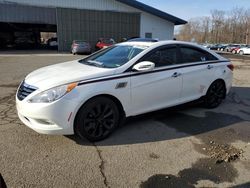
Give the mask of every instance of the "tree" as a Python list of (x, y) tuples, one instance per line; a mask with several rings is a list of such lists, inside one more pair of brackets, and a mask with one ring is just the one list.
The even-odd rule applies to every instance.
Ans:
[(244, 43), (248, 44), (250, 41), (250, 9), (240, 8), (237, 7), (228, 12), (217, 10), (211, 11), (211, 16), (191, 19), (187, 24), (181, 27), (179, 33), (176, 37), (180, 40), (189, 41), (195, 39), (196, 42), (201, 43)]

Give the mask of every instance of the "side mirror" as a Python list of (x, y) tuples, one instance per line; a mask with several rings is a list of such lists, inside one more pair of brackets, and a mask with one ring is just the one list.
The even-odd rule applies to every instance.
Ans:
[(142, 61), (144, 62), (141, 62), (135, 65), (133, 65), (135, 66), (131, 69), (139, 72), (143, 72), (150, 71), (154, 70), (155, 66), (155, 63), (147, 61)]

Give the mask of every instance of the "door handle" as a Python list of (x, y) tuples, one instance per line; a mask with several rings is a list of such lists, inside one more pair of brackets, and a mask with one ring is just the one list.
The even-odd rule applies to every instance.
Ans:
[(176, 78), (182, 75), (181, 73), (176, 72), (172, 75), (172, 77)]
[(210, 69), (214, 68), (214, 66), (213, 65), (209, 65), (208, 64), (207, 69), (211, 70)]

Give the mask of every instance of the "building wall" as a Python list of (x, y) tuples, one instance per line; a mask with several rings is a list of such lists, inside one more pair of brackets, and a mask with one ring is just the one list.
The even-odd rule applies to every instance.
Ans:
[(171, 39), (173, 38), (174, 30), (174, 24), (165, 20), (155, 16), (121, 3), (114, 0), (41, 0), (43, 1), (37, 0), (0, 0), (0, 3), (5, 2), (23, 4), (36, 6), (55, 7), (69, 8), (80, 9), (101, 10), (123, 12), (141, 13), (141, 18), (140, 33), (141, 37), (145, 37), (145, 33), (152, 33), (152, 37), (154, 38), (158, 38), (161, 40), (167, 39)]
[(94, 47), (99, 37), (112, 38), (116, 41), (120, 41), (124, 37), (129, 37), (138, 36), (140, 32), (140, 14), (136, 13), (114, 12), (110, 11), (88, 10), (71, 9), (61, 8), (57, 8), (57, 16), (58, 24), (57, 22), (58, 30), (58, 35), (59, 51), (69, 51), (73, 40), (86, 40)]
[(157, 38), (161, 40), (172, 40), (174, 36), (174, 27), (175, 27), (174, 23), (168, 22), (167, 21), (162, 19), (157, 19), (159, 18), (155, 16), (147, 13), (142, 13), (141, 16), (141, 24), (140, 29), (141, 27), (141, 31), (140, 33), (141, 37), (145, 37), (145, 33), (152, 33), (152, 38)]

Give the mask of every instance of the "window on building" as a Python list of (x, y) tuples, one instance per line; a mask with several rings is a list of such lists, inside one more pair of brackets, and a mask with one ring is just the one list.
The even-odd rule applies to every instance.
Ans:
[(145, 38), (152, 38), (152, 33), (145, 33)]

